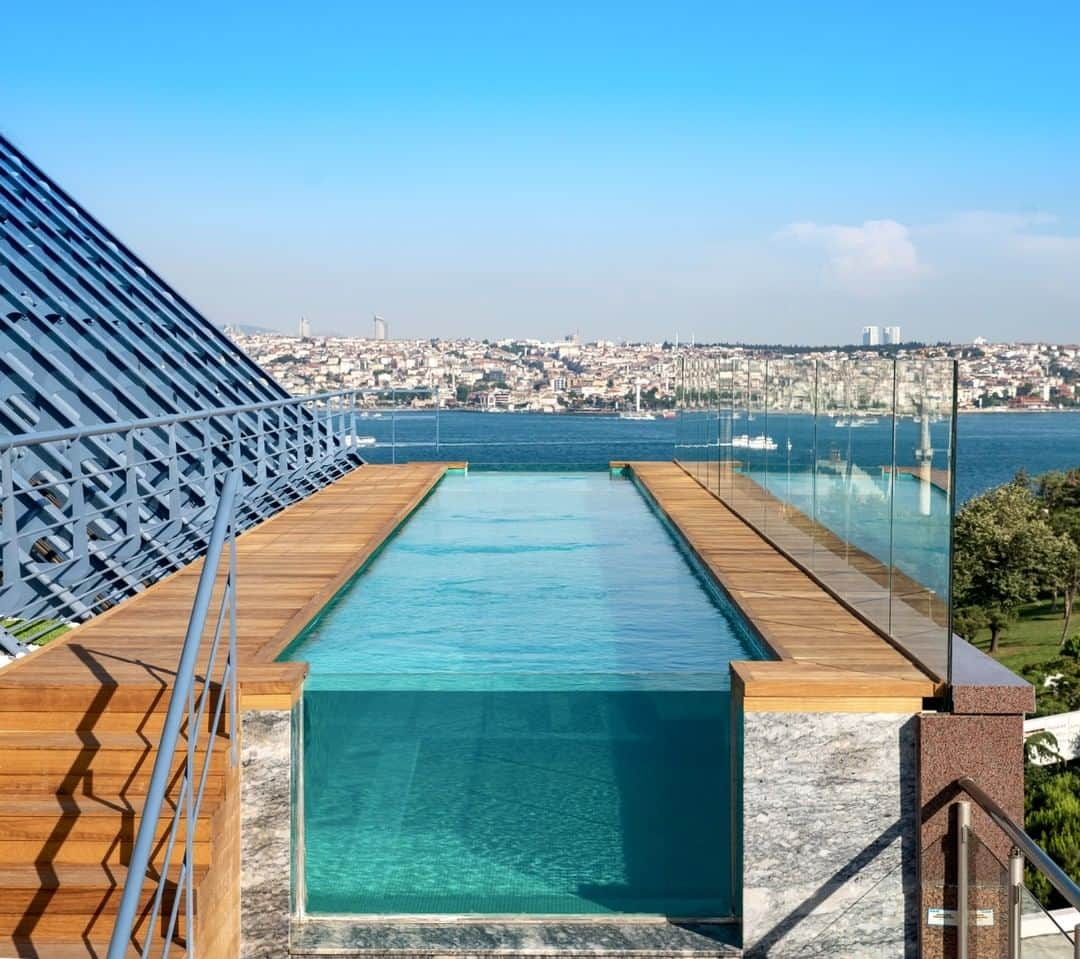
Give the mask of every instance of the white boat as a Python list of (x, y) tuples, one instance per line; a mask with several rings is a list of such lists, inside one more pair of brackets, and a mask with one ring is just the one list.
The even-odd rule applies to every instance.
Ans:
[(377, 442), (376, 437), (372, 436), (358, 436), (354, 437), (347, 434), (344, 438), (344, 442), (346, 446), (368, 447), (375, 446)]
[(735, 448), (741, 448), (753, 450), (761, 450), (772, 451), (777, 449), (778, 445), (775, 440), (771, 437), (761, 434), (752, 437), (747, 434), (742, 434), (732, 437), (731, 446)]

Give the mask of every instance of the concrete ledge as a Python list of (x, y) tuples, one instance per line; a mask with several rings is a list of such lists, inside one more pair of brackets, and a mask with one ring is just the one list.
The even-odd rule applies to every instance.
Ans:
[(530, 920), (464, 919), (448, 916), (442, 921), (433, 921), (433, 917), (395, 917), (377, 918), (343, 917), (305, 918), (292, 921), (291, 952), (292, 957), (352, 956), (466, 959), (470, 957), (521, 956), (566, 959), (588, 956), (597, 959), (622, 959), (626, 957), (683, 957), (687, 959), (740, 956), (738, 925), (702, 922), (673, 922), (663, 919), (613, 921), (606, 917), (547, 917)]

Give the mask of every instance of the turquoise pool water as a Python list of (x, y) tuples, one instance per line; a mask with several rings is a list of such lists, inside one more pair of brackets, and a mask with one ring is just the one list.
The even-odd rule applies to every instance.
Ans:
[(311, 913), (662, 913), (674, 916), (720, 916), (733, 914), (729, 660), (760, 657), (738, 617), (695, 571), (633, 483), (601, 473), (486, 473), (448, 477), (382, 552), (318, 618), (286, 656), (312, 664), (304, 699), (304, 832), (306, 907)]

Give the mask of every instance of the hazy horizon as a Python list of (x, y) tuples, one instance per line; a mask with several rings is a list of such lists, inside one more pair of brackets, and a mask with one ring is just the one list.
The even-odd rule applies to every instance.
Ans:
[(905, 340), (1069, 341), (1080, 320), (1080, 83), (1073, 58), (1080, 41), (1080, 8), (1065, 3), (1029, 10), (1003, 5), (964, 10), (920, 3), (899, 8), (781, 4), (765, 15), (752, 6), (548, 4), (531, 11), (488, 2), (457, 8), (422, 3), (407, 9), (259, 4), (146, 9), (133, 3), (97, 8), (62, 1), (47, 8), (17, 7), (4, 12), (14, 43), (0, 62), (1, 131), (216, 323), (250, 324), (293, 333), (302, 314), (319, 330), (367, 336), (374, 312), (387, 317), (393, 337), (602, 339), (852, 344), (865, 324), (901, 326)]

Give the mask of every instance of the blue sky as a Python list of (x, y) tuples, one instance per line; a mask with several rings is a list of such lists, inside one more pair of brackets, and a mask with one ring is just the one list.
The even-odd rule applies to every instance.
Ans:
[(805, 342), (850, 342), (864, 323), (900, 324), (911, 337), (1080, 340), (1080, 12), (1078, 4), (536, 3), (260, 4), (56, 4), (5, 6), (0, 26), (9, 39), (0, 62), (0, 129), (215, 320), (293, 329), (303, 313), (317, 331), (368, 333), (373, 312), (387, 316), (394, 336), (554, 336), (579, 329), (583, 336)]

